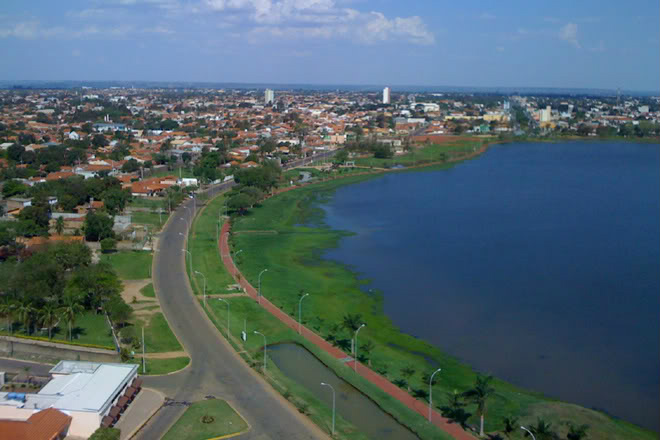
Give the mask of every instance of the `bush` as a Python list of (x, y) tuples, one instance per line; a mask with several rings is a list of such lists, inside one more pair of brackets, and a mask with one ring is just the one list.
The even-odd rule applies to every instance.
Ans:
[(120, 436), (120, 430), (116, 428), (111, 428), (99, 427), (89, 438), (89, 440), (119, 440)]
[(107, 238), (102, 239), (100, 243), (102, 252), (106, 253), (111, 251), (116, 250), (116, 246), (117, 242), (114, 238), (107, 237)]

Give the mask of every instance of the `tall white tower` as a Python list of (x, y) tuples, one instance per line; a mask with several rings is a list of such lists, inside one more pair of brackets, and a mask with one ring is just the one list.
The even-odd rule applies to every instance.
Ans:
[(389, 87), (385, 87), (383, 90), (383, 104), (390, 104), (391, 99), (390, 97), (390, 93), (391, 91)]
[(274, 102), (274, 91), (270, 89), (266, 89), (265, 94), (265, 103), (268, 104), (273, 104)]

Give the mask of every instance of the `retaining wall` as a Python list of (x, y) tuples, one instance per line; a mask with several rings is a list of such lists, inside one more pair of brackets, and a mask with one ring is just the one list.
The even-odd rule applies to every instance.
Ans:
[(31, 340), (6, 336), (0, 336), (0, 356), (7, 357), (11, 357), (35, 359), (54, 362), (61, 360), (75, 360), (101, 362), (120, 362), (119, 354), (115, 351), (57, 343)]

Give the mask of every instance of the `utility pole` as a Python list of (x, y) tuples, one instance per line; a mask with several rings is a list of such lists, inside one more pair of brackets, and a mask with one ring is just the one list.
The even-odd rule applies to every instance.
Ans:
[(143, 354), (142, 358), (143, 370), (143, 374), (146, 374), (146, 367), (145, 348), (145, 344), (144, 339), (145, 341), (144, 332), (144, 327), (142, 327), (142, 348)]

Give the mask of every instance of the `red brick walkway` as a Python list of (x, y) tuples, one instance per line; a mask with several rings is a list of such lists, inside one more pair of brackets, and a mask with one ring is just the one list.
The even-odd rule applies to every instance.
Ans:
[[(229, 222), (225, 222), (222, 228), (219, 246), (223, 263), (231, 275), (246, 291), (248, 295), (259, 302), (269, 312), (295, 331), (298, 331), (298, 322), (262, 296), (258, 299), (258, 292), (245, 278), (234, 264), (230, 254), (228, 239), (230, 228)], [(428, 404), (416, 399), (406, 392), (393, 384), (385, 378), (362, 364), (358, 362), (357, 373), (379, 387), (384, 391), (424, 417), (428, 418)], [(457, 425), (452, 423), (438, 412), (433, 410), (432, 420), (435, 425), (457, 439), (474, 440), (474, 437)], [(302, 326), (302, 334), (306, 339), (315, 344), (336, 358), (342, 359), (350, 356), (334, 346), (306, 327)], [(345, 363), (353, 368), (355, 361)], [(294, 187), (283, 190), (286, 191)]]

